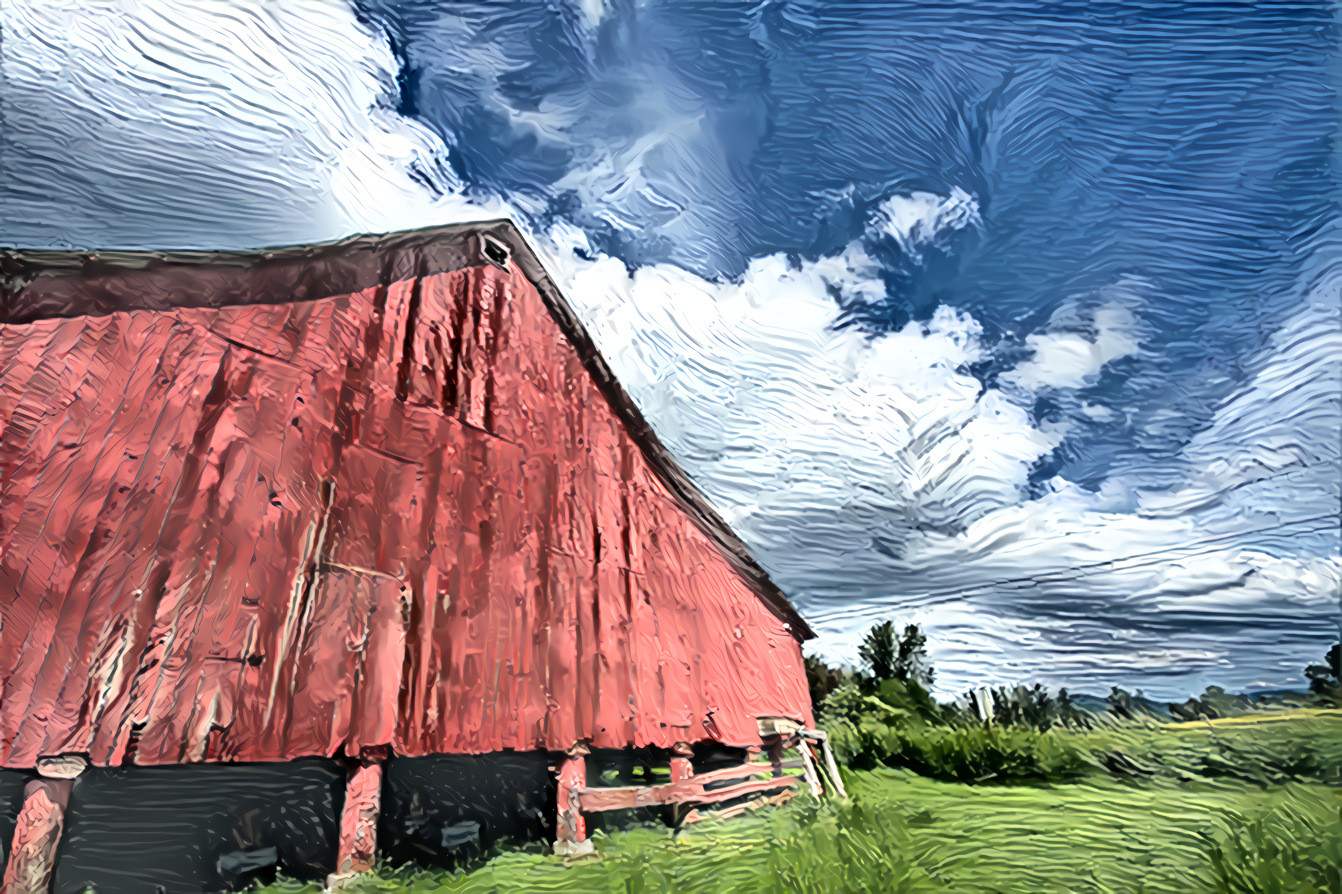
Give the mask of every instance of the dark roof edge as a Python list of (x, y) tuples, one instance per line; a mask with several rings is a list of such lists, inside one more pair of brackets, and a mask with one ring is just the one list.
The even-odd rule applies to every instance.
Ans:
[[(368, 286), (368, 274), (375, 269), (382, 278), (412, 276), (414, 268), (399, 261), (400, 250), (430, 251), (436, 256), (431, 264), (414, 266), (437, 273), (484, 261), (472, 239), (484, 234), (507, 245), (511, 259), (534, 286), (655, 473), (697, 525), (771, 611), (785, 623), (800, 642), (816, 635), (671, 455), (612, 372), (587, 331), (525, 237), (510, 220), (500, 219), (376, 235), (360, 235), (325, 243), (252, 251), (67, 251), (0, 249), (0, 324), (29, 322), (43, 318), (104, 314), (124, 310), (316, 300)], [(214, 291), (197, 298), (199, 279), (189, 273), (203, 267), (236, 269), (244, 282), (220, 281), (207, 286)], [(115, 286), (129, 274), (131, 279), (153, 277), (155, 288), (136, 290), (134, 303), (127, 302), (128, 291)], [(79, 273), (81, 288), (71, 289), (69, 276)], [(295, 261), (305, 262), (298, 271), (290, 269)]]
[(691, 517), (759, 596), (789, 627), (799, 640), (813, 639), (816, 634), (790, 603), (735, 533), (675, 460), (614, 375), (584, 326), (552, 279), (523, 235), (511, 222), (506, 220), (494, 225), (490, 235), (506, 239), (519, 266), (545, 300), (552, 314), (578, 351), (589, 371), (653, 469)]

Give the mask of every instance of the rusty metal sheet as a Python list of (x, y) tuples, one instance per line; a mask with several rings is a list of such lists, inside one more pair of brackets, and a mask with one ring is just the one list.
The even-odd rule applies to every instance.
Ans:
[(129, 311), (0, 327), (0, 607), (0, 765), (29, 766), (44, 753), (87, 751), (96, 764), (277, 760), (388, 745), (405, 755), (569, 747), (581, 740), (605, 748), (715, 739), (737, 746), (757, 741), (755, 716), (811, 717), (798, 642), (661, 482), (535, 288), (518, 272), (482, 266), (403, 279), (301, 304)]

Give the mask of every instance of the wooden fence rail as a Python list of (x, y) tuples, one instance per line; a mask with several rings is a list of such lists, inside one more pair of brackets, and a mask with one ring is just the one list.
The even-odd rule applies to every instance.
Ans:
[[(674, 805), (705, 806), (751, 795), (782, 794), (785, 790), (794, 793), (802, 781), (799, 777), (764, 775), (773, 773), (773, 764), (749, 763), (743, 765), (694, 775), (687, 779), (659, 785), (592, 788), (583, 788), (577, 794), (581, 810), (594, 812)], [(788, 761), (783, 764), (783, 768), (799, 768), (801, 761)]]

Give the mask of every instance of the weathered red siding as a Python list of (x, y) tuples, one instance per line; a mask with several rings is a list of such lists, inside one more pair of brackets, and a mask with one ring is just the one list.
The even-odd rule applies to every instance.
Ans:
[(276, 760), (388, 744), (404, 755), (568, 747), (582, 739), (602, 748), (716, 739), (735, 746), (757, 742), (756, 716), (811, 717), (798, 640), (693, 520), (641, 452), (529, 279), (518, 270), (480, 264), (317, 300), (234, 307), (140, 310), (0, 326), (0, 765), (31, 766), (40, 755), (87, 752), (95, 764)]

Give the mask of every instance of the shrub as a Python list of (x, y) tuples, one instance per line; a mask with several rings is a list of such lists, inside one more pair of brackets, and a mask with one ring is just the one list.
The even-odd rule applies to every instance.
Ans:
[(1310, 682), (1310, 694), (1320, 706), (1342, 707), (1342, 642), (1333, 645), (1326, 654), (1323, 663), (1307, 667), (1305, 673)]
[(870, 768), (880, 765), (903, 768), (931, 778), (969, 783), (1001, 783), (1017, 781), (1053, 781), (1080, 777), (1093, 769), (1095, 764), (1088, 752), (1066, 737), (1055, 733), (1019, 728), (995, 727), (962, 724), (938, 725), (919, 723), (891, 725), (868, 720), (835, 737), (836, 743), (856, 768)]
[(1200, 698), (1191, 698), (1182, 704), (1169, 704), (1168, 709), (1175, 719), (1184, 721), (1239, 716), (1260, 710), (1248, 696), (1227, 694), (1221, 686), (1207, 686)]
[(892, 680), (883, 681), (876, 687), (875, 695), (878, 700), (896, 711), (925, 722), (935, 723), (947, 721), (954, 717), (955, 712), (937, 703), (923, 685), (913, 680)]
[(830, 666), (820, 659), (814, 656), (805, 656), (804, 665), (811, 697), (813, 705), (819, 707), (832, 692), (844, 683), (848, 676), (841, 669)]
[(855, 681), (848, 681), (837, 688), (825, 699), (820, 712), (822, 720), (827, 726), (847, 724), (856, 727), (867, 721), (888, 724), (907, 721), (915, 715), (909, 710), (889, 704), (875, 695), (868, 694)]
[(1093, 716), (1077, 706), (1065, 689), (1060, 689), (1055, 696), (1039, 684), (1030, 687), (1021, 685), (983, 689), (964, 694), (957, 701), (959, 715), (967, 720), (978, 720), (999, 725), (1026, 726), (1045, 731), (1060, 726), (1082, 729), (1091, 729), (1095, 725)]
[(1195, 771), (1204, 776), (1234, 778), (1266, 786), (1298, 779), (1327, 779), (1331, 774), (1337, 782), (1338, 769), (1336, 765), (1330, 767), (1325, 755), (1320, 754), (1309, 742), (1276, 743), (1267, 746), (1247, 741), (1217, 740), (1212, 741), (1208, 750), (1202, 753)]

